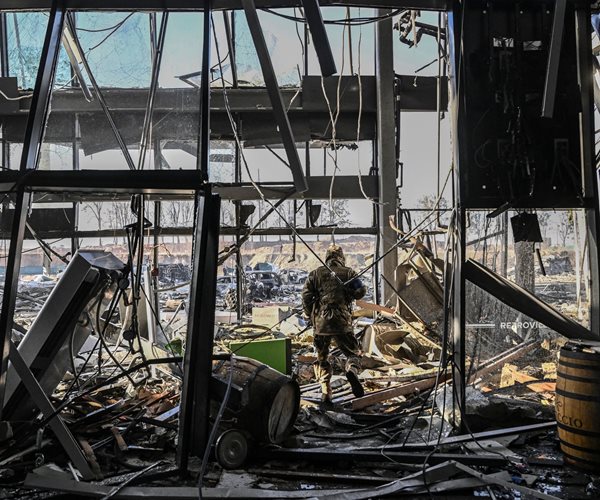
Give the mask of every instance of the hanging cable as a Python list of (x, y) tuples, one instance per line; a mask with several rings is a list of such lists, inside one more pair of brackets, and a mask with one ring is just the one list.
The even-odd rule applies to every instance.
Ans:
[[(356, 142), (358, 146), (360, 141), (363, 99), (362, 81), (361, 72), (361, 66), (362, 56), (361, 52), (362, 38), (362, 24), (359, 29), (358, 48), (358, 55), (357, 76), (359, 92), (357, 127)], [(368, 196), (364, 188), (362, 177), (360, 153), (360, 146), (357, 151), (358, 160), (357, 164), (358, 170), (358, 179), (360, 190), (364, 198), (372, 203), (372, 204), (382, 206), (383, 204), (374, 200)], [(361, 10), (359, 7), (359, 16)]]
[(229, 360), (229, 375), (226, 390), (211, 430), (203, 456), (197, 482), (197, 484), (199, 491), (199, 497), (202, 498), (202, 492), (203, 480), (211, 451), (216, 438), (217, 433), (221, 420), (229, 399), (233, 382), (233, 377), (235, 361), (235, 357), (231, 356)]
[[(328, 108), (331, 127), (331, 139), (327, 145), (327, 153), (333, 162), (333, 171), (330, 184), (329, 193), (330, 223), (333, 223), (333, 215), (341, 218), (334, 206), (333, 199), (333, 192), (338, 165), (338, 154), (336, 141), (337, 129), (337, 122), (340, 114), (341, 88), (341, 80), (343, 75), (345, 64), (345, 39), (346, 25), (343, 26), (342, 37), (341, 58), (342, 62), (336, 88), (336, 110), (334, 115), (332, 110), (330, 101), (327, 95), (324, 83), (325, 77), (321, 76), (321, 89)], [(329, 151), (330, 145), (333, 149), (333, 156)]]
[[(401, 14), (406, 11), (403, 9), (397, 9), (389, 13), (381, 16), (358, 18), (348, 18), (336, 20), (323, 20), (324, 24), (337, 25), (364, 25), (379, 22)], [(303, 17), (290, 16), (268, 8), (263, 8), (262, 10), (276, 16), (299, 23), (307, 23), (306, 19)]]
[(110, 27), (97, 29), (83, 28), (79, 27), (75, 28), (79, 31), (87, 32), (92, 33), (96, 33), (110, 31), (118, 28), (124, 24), (135, 12), (133, 12), (128, 15), (122, 20), (114, 25)]

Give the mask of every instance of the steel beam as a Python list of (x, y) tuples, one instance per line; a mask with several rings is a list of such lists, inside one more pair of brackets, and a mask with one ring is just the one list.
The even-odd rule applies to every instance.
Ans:
[(89, 480), (98, 479), (91, 469), (82, 451), (74, 437), (55, 410), (49, 399), (12, 341), (11, 340), (9, 357), (10, 361), (16, 372), (26, 388), (32, 400), (46, 418), (52, 417), (49, 423), (52, 430), (75, 466), (81, 474), (84, 480)]
[[(192, 0), (65, 0), (65, 7), (69, 9), (86, 10), (100, 10), (115, 11), (124, 10), (135, 11), (140, 9), (151, 10), (197, 11), (203, 9), (204, 1)], [(321, 0), (321, 6), (337, 6), (375, 8), (395, 8), (425, 10), (446, 10), (448, 6), (448, 0), (377, 0), (373, 2), (366, 0)], [(0, 9), (19, 11), (36, 10), (49, 10), (52, 5), (52, 0), (0, 0)], [(281, 8), (302, 7), (301, 0), (256, 0), (257, 8)], [(240, 0), (214, 0), (213, 5), (214, 10), (233, 9), (242, 9)]]
[(466, 360), (466, 286), (464, 272), (464, 263), (466, 256), (466, 210), (459, 204), (456, 214), (453, 255), (453, 261), (451, 265), (451, 281), (452, 287), (450, 291), (452, 308), (452, 354), (454, 362), (452, 364), (452, 379), (454, 389), (452, 393), (453, 415), (461, 417), (455, 424), (459, 431), (464, 431), (467, 427), (464, 421), (467, 412), (466, 405), (466, 387), (467, 383)]
[(210, 104), (211, 93), (210, 82), (210, 67), (212, 34), (211, 29), (212, 21), (211, 0), (205, 1), (205, 9), (203, 13), (203, 30), (201, 80), (200, 91), (199, 135), (197, 143), (197, 159), (196, 167), (202, 174), (204, 180), (208, 182), (209, 176), (210, 133), (210, 117), (211, 113)]
[[(290, 112), (329, 113), (327, 103), (323, 95), (322, 84), (331, 103), (336, 99), (338, 78), (329, 78), (321, 82), (321, 76), (305, 76), (300, 87), (279, 89), (285, 106)], [(437, 111), (436, 77), (419, 76), (417, 87), (413, 86), (414, 76), (408, 75), (396, 75), (396, 82), (400, 100), (398, 104), (401, 111)], [(342, 76), (340, 87), (340, 113), (357, 113), (359, 109), (363, 113), (376, 113), (376, 77), (372, 75), (362, 75), (359, 89), (357, 76)], [(268, 92), (264, 87), (227, 88), (227, 102), (232, 113), (254, 112), (264, 114), (272, 114), (273, 110)], [(200, 98), (197, 88), (157, 88), (154, 106), (154, 112), (191, 111), (197, 113), (200, 105)], [(102, 111), (101, 103), (96, 100), (86, 101), (81, 99), (81, 89), (66, 89), (53, 91), (52, 97), (52, 113), (97, 113)], [(124, 89), (102, 88), (102, 94), (111, 104), (112, 113), (127, 112), (144, 112), (146, 108), (148, 89)], [(226, 112), (223, 88), (216, 88), (211, 91), (211, 114)], [(447, 111), (447, 93), (443, 90), (447, 85), (447, 78), (442, 77), (441, 111)], [(29, 111), (30, 101), (22, 98), (19, 102), (19, 109), (11, 114), (22, 115)], [(359, 92), (362, 88), (362, 108), (358, 102)], [(21, 91), (21, 95), (25, 95), (27, 91)], [(2, 116), (11, 116), (8, 112)]]
[(506, 465), (506, 458), (498, 454), (477, 454), (467, 455), (460, 453), (437, 453), (397, 451), (390, 451), (386, 449), (383, 455), (381, 450), (372, 451), (354, 448), (343, 450), (326, 449), (288, 448), (267, 449), (261, 448), (256, 451), (256, 455), (261, 458), (267, 458), (271, 460), (299, 460), (311, 462), (330, 462), (337, 463), (341, 461), (364, 462), (377, 462), (386, 461), (391, 459), (397, 463), (403, 463), (436, 465), (451, 460), (468, 465), (477, 465), (500, 466)]
[(277, 79), (266, 43), (254, 0), (241, 0), (262, 71), (273, 110), (273, 113), (286, 154), (289, 167), (292, 173), (295, 187), (298, 192), (305, 192), (307, 188), (306, 179), (303, 172), (287, 112), (284, 106)]
[(542, 105), (542, 117), (549, 118), (553, 117), (558, 82), (559, 66), (561, 56), (567, 0), (556, 0), (554, 8), (553, 22), (549, 53)]
[(186, 336), (186, 347), (184, 359), (184, 379), (181, 394), (181, 404), (177, 456), (178, 465), (183, 472), (187, 470), (189, 455), (203, 456), (208, 443), (210, 405), (209, 404), (209, 388), (212, 372), (212, 357), (214, 333), (214, 316), (216, 293), (217, 259), (219, 232), (219, 219), (220, 201), (219, 197), (210, 193), (210, 189), (206, 189), (203, 195), (197, 197), (193, 253), (193, 267), (189, 303), (188, 326)]
[(590, 330), (598, 335), (600, 331), (600, 246), (598, 240), (600, 233), (600, 213), (597, 169), (595, 163), (595, 155), (593, 90), (592, 83), (596, 81), (593, 77), (593, 57), (590, 50), (591, 30), (589, 5), (575, 11), (577, 63), (578, 81), (581, 93), (580, 134), (582, 184), (583, 193), (586, 198), (591, 198), (596, 201), (585, 212), (587, 234), (591, 297), (588, 299), (590, 304), (589, 317)]
[[(101, 230), (48, 231), (40, 230), (36, 230), (36, 235), (42, 239), (75, 238), (105, 238), (124, 237), (127, 233), (122, 229), (103, 229)], [(339, 228), (331, 227), (311, 227), (305, 228), (299, 227), (294, 230), (302, 236), (307, 235), (375, 235), (377, 231), (375, 227), (343, 227)], [(147, 234), (154, 237), (173, 236), (189, 236), (193, 235), (193, 228), (189, 227), (162, 227), (158, 226), (146, 230)], [(293, 236), (294, 232), (288, 227), (257, 228), (253, 233), (254, 236)], [(220, 235), (225, 236), (233, 236), (237, 234), (238, 228), (227, 226), (222, 226), (220, 230)], [(4, 234), (0, 232), (0, 239), (10, 238), (10, 234)]]
[[(54, 0), (50, 13), (31, 104), (31, 108), (24, 140), (18, 181), (25, 179), (30, 172), (36, 168), (47, 114), (56, 63), (58, 56), (65, 17), (62, 3)], [(30, 205), (31, 193), (26, 193), (22, 184), (15, 184), (13, 189), (16, 189), (15, 212), (7, 261), (0, 319), (0, 421), (4, 402), (5, 384), (17, 290), (27, 213)]]
[(545, 325), (560, 334), (570, 339), (577, 339), (596, 340), (597, 336), (587, 329), (559, 312), (527, 290), (513, 283), (484, 266), (469, 258), (464, 264), (464, 274), (466, 279), (510, 307)]
[[(377, 85), (377, 163), (379, 174), (379, 188), (380, 254), (384, 255), (397, 242), (397, 234), (388, 223), (390, 217), (395, 217), (397, 202), (397, 162), (396, 153), (394, 77), (393, 46), (393, 25), (391, 17), (376, 24), (376, 43), (375, 66)], [(395, 282), (395, 272), (398, 264), (397, 251), (391, 251), (384, 257), (381, 272), (391, 282)], [(386, 303), (394, 298), (394, 290), (385, 282), (383, 288), (383, 299)], [(381, 16), (390, 12), (386, 10), (378, 10), (377, 14)]]
[[(3, 12), (0, 15), (0, 76), (4, 78), (9, 76), (10, 68), (9, 68), (8, 45), (8, 36), (7, 13)], [(10, 168), (10, 147), (7, 140), (3, 137), (1, 141), (1, 166), (5, 169)]]
[[(288, 199), (295, 199), (301, 197), (306, 199), (321, 200), (330, 199), (331, 176), (309, 176), (307, 180), (307, 190), (301, 195), (297, 193), (290, 195)], [(335, 178), (332, 194), (333, 199), (364, 199), (357, 176), (339, 176)], [(262, 199), (254, 187), (246, 185), (247, 186), (221, 186), (215, 187), (215, 192), (221, 195), (222, 199), (245, 200), (257, 200)], [(263, 183), (260, 188), (266, 199), (278, 199), (290, 192), (290, 186), (276, 186)], [(363, 187), (367, 195), (374, 198), (378, 197), (377, 176), (362, 176)]]
[[(0, 193), (11, 192), (18, 181), (28, 190), (47, 193), (34, 197), (34, 201), (45, 202), (89, 201), (100, 200), (112, 201), (119, 199), (126, 200), (131, 193), (153, 195), (153, 199), (188, 199), (193, 197), (194, 190), (202, 188), (202, 174), (195, 170), (153, 170), (139, 171), (80, 170), (76, 171), (37, 171), (29, 173), (23, 180), (17, 171), (0, 172)], [(248, 183), (215, 186), (214, 191), (224, 199), (235, 200), (258, 200), (263, 199), (255, 187)], [(336, 176), (334, 187), (332, 194), (334, 199), (364, 199), (358, 178), (354, 176)], [(312, 176), (308, 179), (308, 190), (303, 197), (318, 200), (328, 199), (330, 194), (331, 176)], [(288, 195), (292, 186), (286, 183), (267, 182), (259, 184), (266, 199), (279, 199), (283, 196)], [(377, 176), (362, 176), (362, 185), (368, 197), (378, 198)], [(287, 197), (291, 199), (298, 198), (301, 194), (295, 193)]]
[(117, 171), (103, 170), (57, 171), (39, 171), (29, 172), (25, 178), (18, 172), (0, 172), (0, 192), (11, 192), (18, 181), (20, 187), (33, 191), (55, 192), (102, 193), (164, 193), (168, 192), (192, 195), (194, 190), (202, 188), (203, 180), (201, 174), (194, 170), (183, 170), (173, 171), (163, 170), (133, 171), (121, 170)]
[(321, 13), (320, 6), (318, 0), (302, 0), (305, 15), (319, 63), (322, 76), (326, 77), (334, 74), (337, 72), (335, 60), (331, 48), (326, 30)]

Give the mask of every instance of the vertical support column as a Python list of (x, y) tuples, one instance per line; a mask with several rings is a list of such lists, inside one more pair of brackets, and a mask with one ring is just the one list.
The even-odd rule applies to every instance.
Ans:
[(7, 38), (8, 30), (7, 23), (6, 12), (2, 12), (0, 15), (0, 74), (3, 78), (9, 75), (8, 42), (8, 36)]
[[(452, 272), (453, 273), (452, 308), (453, 355), (452, 378), (454, 390), (453, 399), (453, 414), (455, 419), (454, 426), (463, 430), (466, 410), (466, 399), (465, 395), (466, 379), (466, 365), (465, 312), (465, 279), (463, 271), (463, 264), (465, 259), (466, 243), (466, 210), (459, 206), (456, 215), (455, 243), (454, 250), (455, 254)], [(456, 420), (459, 415), (461, 420)]]
[[(154, 201), (154, 231), (153, 246), (152, 269), (152, 281), (153, 285), (152, 304), (156, 313), (156, 321), (160, 323), (160, 310), (159, 295), (158, 291), (159, 287), (159, 251), (161, 227), (162, 207), (161, 201)], [(154, 150), (153, 154), (154, 162), (154, 168), (157, 170), (161, 170), (161, 151), (160, 140), (154, 138)]]
[[(393, 49), (393, 28), (392, 19), (388, 18), (376, 24), (376, 41), (375, 68), (377, 83), (376, 91), (377, 95), (377, 160), (379, 175), (379, 232), (380, 246), (382, 255), (396, 243), (397, 234), (389, 227), (389, 217), (396, 215), (396, 169), (395, 142), (394, 88)], [(395, 282), (395, 270), (397, 266), (397, 252), (393, 251), (383, 258), (382, 274), (391, 282)], [(385, 303), (393, 299), (393, 290), (389, 285), (383, 284), (383, 299)], [(379, 9), (377, 15), (382, 16), (390, 13), (389, 9)]]
[[(7, 15), (5, 11), (0, 14), (0, 76), (5, 77), (9, 76), (8, 42), (7, 33)], [(2, 150), (1, 153), (2, 154), (1, 163), (2, 167), (6, 169), (9, 168), (10, 155), (9, 152), (9, 145), (3, 137), (1, 145)]]
[(208, 443), (210, 402), (209, 395), (209, 387), (212, 371), (212, 353), (213, 349), (217, 259), (220, 217), (220, 198), (210, 193), (210, 188), (206, 188), (203, 194), (196, 197), (197, 202), (194, 233), (193, 267), (189, 301), (188, 324), (184, 362), (184, 377), (182, 390), (177, 455), (178, 464), (182, 472), (187, 470), (189, 455), (202, 456)]
[[(237, 68), (236, 64), (235, 43), (235, 34), (233, 29), (232, 31), (232, 24), (228, 16), (228, 11), (223, 11), (222, 13), (224, 26), (226, 35), (229, 55), (229, 59), (232, 77), (232, 85), (234, 88), (238, 88)], [(234, 16), (234, 11), (231, 11), (231, 15)]]
[(460, 432), (464, 426), (464, 419), (466, 407), (465, 387), (466, 383), (465, 350), (466, 343), (465, 336), (465, 279), (463, 271), (466, 246), (466, 211), (462, 204), (462, 195), (464, 188), (460, 182), (460, 170), (463, 166), (462, 159), (466, 157), (464, 140), (460, 140), (464, 135), (464, 88), (459, 85), (464, 69), (462, 62), (462, 32), (464, 17), (462, 10), (464, 5), (455, 0), (452, 7), (448, 14), (447, 33), (446, 38), (450, 56), (451, 98), (451, 106), (454, 168), (453, 177), (453, 197), (456, 216), (454, 232), (450, 236), (453, 240), (452, 253), (452, 268), (448, 274), (452, 276), (452, 310), (452, 349), (453, 359), (452, 368), (454, 425)]
[(236, 231), (235, 240), (236, 250), (235, 254), (236, 264), (235, 272), (236, 282), (236, 317), (239, 324), (241, 324), (243, 320), (244, 308), (244, 284), (245, 276), (241, 251), (241, 238), (240, 234), (241, 228), (241, 209), (242, 201), (235, 201), (236, 215)]
[[(55, 0), (51, 9), (34, 90), (31, 103), (24, 139), (20, 168), (21, 176), (27, 175), (27, 172), (36, 168), (45, 125), (56, 63), (60, 46), (60, 42), (64, 24), (64, 7), (62, 3)], [(20, 184), (16, 189), (15, 209), (12, 223), (11, 240), (7, 259), (2, 308), (0, 315), (0, 421), (4, 399), (6, 375), (12, 330), (17, 288), (21, 262), (21, 255), (27, 215), (31, 199), (31, 193), (26, 191)]]
[[(77, 171), (80, 170), (80, 161), (79, 157), (81, 140), (81, 135), (79, 118), (79, 114), (75, 112), (73, 126), (74, 137), (72, 143), (72, 168)], [(79, 227), (79, 202), (73, 202), (72, 207), (73, 207), (74, 219), (73, 225), (75, 233), (73, 235), (71, 239), (71, 255), (73, 256), (79, 248), (80, 243), (77, 234)]]
[(205, 4), (203, 16), (203, 49), (201, 73), (200, 104), (200, 120), (197, 159), (197, 167), (202, 173), (204, 179), (208, 182), (209, 176), (210, 130), (210, 74), (211, 40), (212, 40), (211, 31), (212, 1), (208, 0)]
[(589, 297), (590, 309), (589, 319), (590, 317), (589, 330), (597, 333), (600, 329), (600, 249), (597, 236), (600, 235), (600, 221), (598, 193), (598, 177), (594, 160), (593, 85), (593, 72), (591, 46), (591, 34), (590, 11), (589, 7), (577, 9), (575, 13), (576, 33), (578, 80), (581, 96), (580, 129), (581, 166), (583, 175), (582, 183), (584, 197), (594, 199), (593, 206), (585, 211), (585, 217), (587, 229), (588, 252), (590, 271), (590, 282), (591, 297)]
[[(237, 249), (235, 254), (236, 262), (235, 277), (236, 275), (236, 314), (239, 324), (243, 322), (245, 294), (245, 273), (241, 248), (242, 244), (241, 229), (242, 231), (241, 219), (242, 201), (235, 201), (236, 213), (236, 235), (235, 244)], [(241, 159), (242, 161), (240, 147), (236, 141), (235, 146), (235, 182), (240, 183), (242, 178)], [(237, 125), (239, 131), (241, 125), (238, 118)]]

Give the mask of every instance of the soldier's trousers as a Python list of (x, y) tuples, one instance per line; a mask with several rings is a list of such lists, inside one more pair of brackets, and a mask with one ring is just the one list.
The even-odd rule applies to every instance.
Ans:
[(331, 389), (332, 367), (328, 359), (329, 351), (332, 340), (334, 340), (336, 345), (346, 357), (345, 372), (351, 371), (357, 374), (361, 365), (360, 360), (361, 352), (358, 341), (354, 335), (349, 333), (335, 335), (322, 335), (316, 334), (314, 337), (314, 343), (317, 354), (317, 363), (315, 367), (315, 374), (318, 381), (321, 385), (323, 395), (331, 396)]

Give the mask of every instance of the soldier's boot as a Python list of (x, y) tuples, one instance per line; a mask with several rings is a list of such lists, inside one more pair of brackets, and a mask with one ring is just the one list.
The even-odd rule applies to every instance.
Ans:
[(352, 392), (355, 397), (361, 397), (365, 395), (365, 391), (361, 384), (358, 376), (360, 369), (360, 359), (357, 357), (349, 358), (346, 364), (346, 372), (345, 374), (347, 379), (350, 384)]
[(332, 390), (331, 385), (332, 369), (330, 365), (328, 364), (324, 366), (315, 363), (314, 368), (315, 376), (321, 387), (321, 403), (325, 405), (332, 405)]

